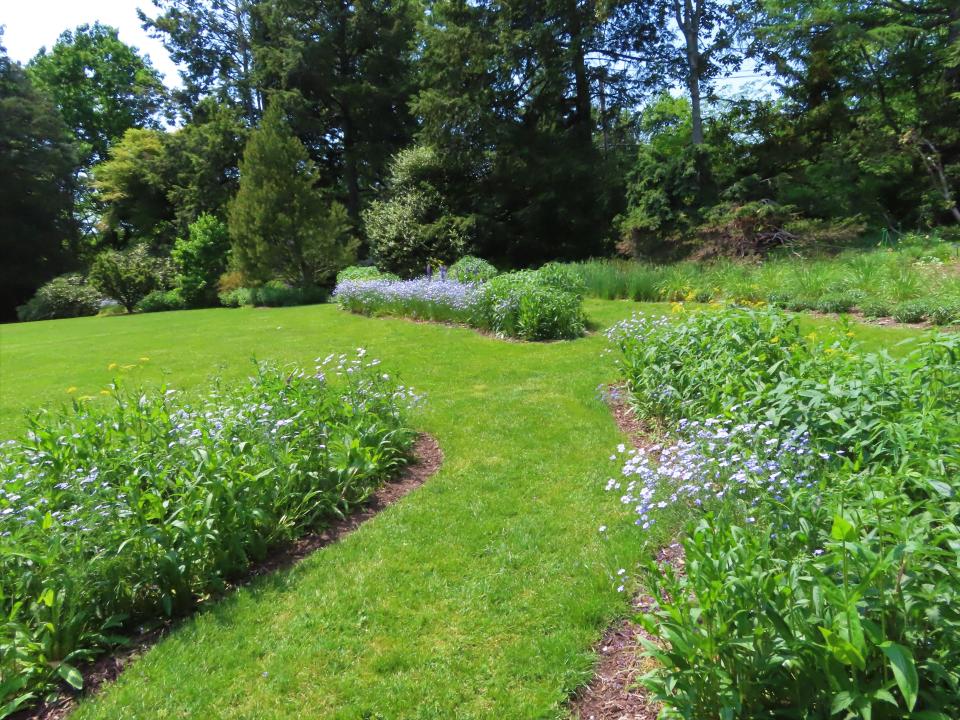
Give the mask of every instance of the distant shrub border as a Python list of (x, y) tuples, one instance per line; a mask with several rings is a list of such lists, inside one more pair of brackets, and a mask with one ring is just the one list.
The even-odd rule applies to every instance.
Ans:
[[(559, 265), (550, 265), (539, 271), (522, 271), (493, 276), (488, 282), (461, 282), (441, 272), (436, 279), (395, 280), (375, 277), (370, 279), (346, 279), (339, 282), (333, 294), (335, 301), (348, 311), (368, 315), (395, 315), (433, 321), (462, 323), (502, 336), (534, 341), (577, 338), (585, 332), (585, 318), (582, 307), (582, 284), (576, 274)], [(452, 268), (449, 274), (461, 277), (489, 276), (491, 265), (475, 258), (465, 258)]]

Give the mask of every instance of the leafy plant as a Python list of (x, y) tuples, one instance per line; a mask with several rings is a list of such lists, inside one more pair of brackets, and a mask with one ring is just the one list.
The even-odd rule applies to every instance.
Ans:
[(0, 603), (5, 621), (0, 630), (0, 706), (43, 695), (59, 677), (78, 688), (84, 682), (75, 666), (138, 625), (190, 611), (201, 598), (221, 592), (253, 562), (275, 547), (348, 512), (366, 499), (390, 472), (404, 463), (414, 435), (405, 421), (407, 408), (418, 399), (360, 351), (355, 358), (332, 356), (311, 371), (263, 366), (249, 383), (231, 389), (218, 384), (205, 396), (190, 400), (167, 386), (153, 392), (113, 386), (103, 400), (77, 399), (70, 409), (36, 414), (26, 435), (0, 448), (0, 535), (5, 539), (0, 558)]
[(99, 311), (102, 299), (101, 293), (87, 283), (80, 274), (68, 274), (53, 279), (40, 287), (34, 297), (18, 309), (18, 316), (21, 321), (30, 321), (94, 315)]
[(468, 255), (466, 255), (457, 260), (449, 269), (449, 275), (452, 279), (462, 283), (473, 282), (485, 282), (490, 280), (499, 274), (499, 271), (490, 263), (485, 260)]
[(124, 251), (106, 250), (97, 255), (92, 264), (89, 275), (90, 283), (105, 295), (117, 301), (131, 314), (139, 301), (155, 290), (163, 289), (169, 286), (171, 277), (171, 267), (166, 260), (152, 256), (149, 252), (146, 244), (138, 244)]
[(172, 249), (171, 257), (177, 269), (176, 282), (184, 302), (191, 307), (215, 304), (217, 289), (217, 281), (226, 271), (230, 240), (226, 224), (215, 216), (203, 214), (189, 226), (189, 234), (187, 238), (177, 238)]

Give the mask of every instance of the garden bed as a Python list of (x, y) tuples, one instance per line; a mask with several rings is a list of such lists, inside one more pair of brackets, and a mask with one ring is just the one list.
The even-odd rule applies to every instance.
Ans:
[(405, 465), (415, 436), (405, 422), (406, 411), (418, 398), (359, 350), (356, 357), (330, 356), (311, 373), (263, 366), (245, 388), (216, 388), (198, 400), (185, 400), (168, 387), (156, 392), (129, 391), (115, 385), (104, 402), (76, 401), (68, 411), (36, 415), (24, 440), (6, 442), (0, 455), (0, 530), (13, 550), (0, 556), (0, 579), (6, 624), (0, 637), (0, 658), (7, 713), (51, 692), (61, 680), (79, 690), (85, 683), (79, 668), (139, 627), (162, 627), (230, 589), (257, 568), (268, 569), (279, 563), (278, 548), (288, 547), (317, 527), (346, 528), (341, 521), (372, 497), (385, 479)]
[(608, 483), (637, 514), (635, 522), (645, 531), (657, 522), (688, 518), (682, 542), (686, 572), (654, 562), (640, 565), (633, 581), (654, 599), (641, 617), (641, 626), (661, 641), (644, 652), (656, 665), (641, 681), (654, 697), (682, 718), (767, 716), (789, 700), (796, 712), (864, 717), (955, 717), (960, 683), (960, 618), (954, 609), (960, 594), (960, 571), (955, 562), (960, 540), (956, 525), (960, 436), (960, 347), (955, 336), (933, 336), (903, 360), (859, 352), (846, 334), (801, 336), (798, 324), (777, 311), (683, 312), (676, 321), (633, 318), (610, 331), (633, 407), (645, 416), (677, 424), (673, 439), (648, 451), (620, 449), (621, 478)]

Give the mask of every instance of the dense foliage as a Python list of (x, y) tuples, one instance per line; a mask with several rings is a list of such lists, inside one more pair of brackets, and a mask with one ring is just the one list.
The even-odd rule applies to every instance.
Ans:
[[(23, 259), (13, 295), (3, 301), (7, 316), (46, 280), (69, 269), (84, 270), (99, 249), (146, 243), (165, 256), (199, 216), (235, 217), (230, 234), (236, 257), (254, 283), (331, 284), (336, 270), (352, 260), (339, 252), (356, 238), (358, 258), (411, 278), (430, 262), (448, 264), (468, 251), (507, 269), (623, 253), (646, 259), (760, 256), (781, 246), (827, 249), (843, 248), (863, 232), (929, 230), (957, 233), (960, 172), (960, 21), (948, 0), (839, 2), (835, 0), (753, 0), (735, 5), (709, 0), (679, 4), (656, 0), (483, 2), (379, 0), (334, 4), (310, 0), (154, 0), (155, 12), (141, 11), (141, 20), (180, 64), (181, 87), (167, 94), (147, 58), (120, 41), (115, 28), (82, 25), (36, 57), (17, 81), (4, 87), (4, 97), (30, 97), (22, 112), (49, 102), (59, 111), (36, 123), (13, 123), (35, 151), (25, 156), (0, 143), (3, 165), (25, 170), (38, 185), (10, 213), (12, 256)], [(29, 197), (48, 197), (59, 212), (43, 217), (32, 211)], [(239, 165), (247, 142), (272, 147), (269, 153), (248, 148), (243, 174)], [(32, 253), (34, 232), (43, 234), (42, 255)], [(164, 115), (176, 111), (176, 122), (161, 131)], [(251, 179), (237, 200), (241, 174)], [(275, 252), (283, 237), (292, 251)]]
[(657, 563), (641, 571), (656, 601), (643, 622), (663, 642), (648, 649), (662, 664), (643, 680), (666, 704), (665, 717), (781, 717), (787, 700), (793, 716), (862, 718), (953, 717), (960, 711), (960, 619), (955, 608), (960, 589), (957, 471), (960, 467), (960, 347), (955, 337), (932, 337), (904, 360), (858, 352), (846, 335), (802, 337), (797, 324), (776, 311), (731, 310), (682, 313), (679, 320), (634, 318), (610, 331), (626, 385), (640, 412), (676, 425), (676, 441), (648, 453), (632, 450), (623, 467), (624, 480), (610, 482), (638, 512), (637, 524), (646, 529), (665, 508), (682, 508), (696, 516), (683, 540), (685, 571)]
[(171, 269), (168, 261), (151, 255), (145, 244), (139, 244), (122, 251), (106, 250), (97, 255), (91, 266), (89, 278), (89, 282), (106, 297), (115, 300), (130, 313), (134, 311), (138, 303), (153, 291), (166, 289), (170, 282)]
[(42, 412), (31, 419), (28, 434), (0, 448), (0, 530), (5, 546), (0, 558), (0, 595), (5, 621), (0, 632), (0, 709), (4, 714), (48, 690), (58, 677), (79, 689), (84, 681), (76, 666), (139, 625), (186, 613), (206, 598), (223, 592), (269, 551), (353, 509), (404, 462), (414, 437), (405, 420), (406, 410), (416, 397), (361, 351), (354, 357), (330, 356), (309, 373), (289, 368), (262, 367), (250, 382), (236, 387), (214, 387), (206, 396), (189, 398), (168, 387), (145, 392), (114, 385), (103, 391), (104, 398), (78, 398), (70, 409)]
[(641, 301), (730, 301), (749, 304), (760, 302), (773, 304), (789, 310), (843, 313), (858, 311), (870, 318), (891, 317), (901, 322), (928, 321), (938, 325), (960, 324), (960, 276), (957, 272), (959, 258), (955, 244), (924, 242), (912, 246), (904, 243), (896, 250), (850, 251), (834, 257), (802, 258), (791, 256), (754, 263), (721, 262), (709, 263), (682, 262), (670, 265), (661, 265), (624, 261), (590, 261), (572, 266), (584, 281), (589, 294), (607, 299), (624, 298)]
[(88, 283), (84, 277), (78, 274), (67, 274), (53, 279), (40, 287), (34, 297), (16, 310), (21, 321), (31, 321), (94, 315), (99, 311), (103, 297), (102, 293)]
[(322, 284), (353, 260), (355, 249), (345, 208), (340, 203), (328, 201), (315, 186), (316, 167), (309, 158), (303, 145), (289, 130), (281, 107), (278, 103), (269, 108), (260, 127), (251, 133), (241, 165), (239, 190), (230, 205), (229, 226), (235, 262), (249, 278), (262, 282), (280, 278), (303, 287)]
[[(406, 281), (374, 274), (340, 278), (333, 296), (341, 306), (353, 312), (374, 315), (396, 315), (434, 321), (463, 323), (491, 332), (502, 337), (513, 337), (531, 341), (575, 338), (583, 334), (586, 323), (580, 294), (575, 292), (581, 279), (575, 273), (564, 266), (551, 264), (536, 271), (521, 271), (496, 275), (484, 283), (470, 270), (472, 280), (464, 281), (449, 278), (444, 266), (436, 277), (428, 276)], [(486, 273), (487, 269), (468, 256), (458, 269), (473, 268)]]

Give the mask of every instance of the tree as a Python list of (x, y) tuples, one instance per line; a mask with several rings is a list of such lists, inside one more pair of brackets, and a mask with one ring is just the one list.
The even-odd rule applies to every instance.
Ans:
[(229, 209), (229, 226), (234, 257), (247, 277), (261, 282), (279, 278), (302, 287), (323, 284), (353, 260), (356, 243), (349, 235), (350, 226), (345, 209), (338, 203), (326, 199), (316, 186), (319, 174), (302, 143), (291, 132), (278, 101), (268, 107), (259, 127), (250, 134), (241, 164), (239, 190)]
[(137, 11), (144, 28), (162, 40), (173, 61), (187, 68), (180, 73), (184, 88), (175, 93), (185, 109), (192, 110), (199, 100), (205, 97), (213, 97), (219, 102), (239, 108), (248, 126), (255, 125), (262, 111), (262, 96), (254, 75), (254, 57), (253, 53), (257, 0), (152, 0), (160, 14), (152, 18), (141, 10)]
[(660, 29), (658, 40), (640, 49), (639, 58), (644, 64), (642, 71), (657, 79), (676, 80), (684, 84), (690, 101), (691, 115), (691, 141), (694, 146), (704, 144), (703, 109), (704, 96), (710, 93), (712, 81), (723, 72), (740, 67), (746, 54), (735, 44), (744, 37), (748, 29), (747, 19), (737, 4), (719, 0), (654, 0), (645, 6), (652, 25)]
[(99, 226), (99, 243), (119, 248), (135, 243), (148, 242), (155, 248), (169, 247), (176, 236), (175, 211), (168, 194), (174, 182), (171, 176), (171, 162), (168, 152), (168, 137), (163, 131), (147, 129), (128, 129), (121, 140), (112, 147), (106, 160), (95, 167), (93, 184), (95, 201), (102, 209)]
[(820, 181), (844, 176), (841, 191), (851, 194), (853, 202), (873, 201), (872, 214), (894, 225), (901, 220), (934, 224), (948, 219), (959, 223), (958, 190), (960, 186), (960, 131), (955, 120), (960, 114), (957, 71), (960, 59), (955, 53), (960, 39), (960, 11), (951, 0), (926, 0), (922, 3), (888, 0), (853, 2), (846, 0), (764, 0), (756, 10), (765, 61), (776, 71), (784, 101), (783, 123), (789, 123), (793, 152), (779, 153), (775, 161), (782, 170), (802, 165), (810, 180), (809, 194), (824, 196)]
[(227, 202), (236, 192), (239, 174), (238, 165), (247, 131), (235, 110), (207, 99), (198, 104), (186, 125), (173, 133), (146, 129), (131, 129), (112, 148), (107, 159), (94, 168), (94, 199), (100, 210), (99, 243), (121, 248), (131, 242), (147, 241), (156, 249), (169, 248), (176, 237), (187, 235), (190, 224), (203, 214), (225, 215)]
[(474, 219), (452, 214), (437, 187), (438, 176), (445, 172), (434, 149), (424, 146), (404, 149), (394, 158), (384, 199), (374, 201), (363, 215), (372, 254), (379, 268), (409, 276), (422, 273), (427, 263), (438, 260), (450, 265), (470, 251)]
[(264, 39), (256, 48), (256, 57), (265, 86), (284, 93), (294, 130), (308, 148), (329, 186), (336, 189), (356, 227), (367, 195), (382, 184), (391, 156), (410, 141), (416, 124), (408, 106), (417, 81), (413, 61), (416, 50), (417, 3), (412, 0), (269, 0), (260, 7)]
[(0, 319), (14, 319), (16, 307), (26, 301), (37, 287), (70, 265), (70, 249), (75, 239), (77, 228), (72, 216), (77, 152), (69, 131), (50, 100), (34, 87), (20, 65), (10, 60), (3, 46), (0, 33), (0, 175), (0, 254)]
[(123, 251), (105, 250), (96, 256), (91, 266), (89, 274), (89, 282), (106, 296), (117, 301), (131, 314), (134, 310), (138, 302), (155, 290), (168, 288), (170, 279), (171, 270), (168, 262), (150, 255), (146, 244), (138, 244)]
[(141, 56), (136, 48), (127, 45), (119, 39), (117, 29), (97, 23), (92, 26), (84, 25), (62, 34), (49, 52), (44, 48), (29, 62), (28, 71), (33, 82), (53, 99), (67, 124), (73, 131), (82, 149), (82, 165), (87, 166), (105, 159), (112, 144), (118, 141), (127, 129), (137, 127), (159, 127), (158, 115), (165, 109), (166, 93), (160, 76), (147, 57)]
[(226, 271), (230, 244), (229, 233), (225, 223), (213, 215), (203, 214), (190, 225), (188, 238), (177, 238), (172, 251), (171, 256), (177, 270), (177, 283), (184, 299), (189, 306), (202, 306), (216, 301), (218, 277)]

